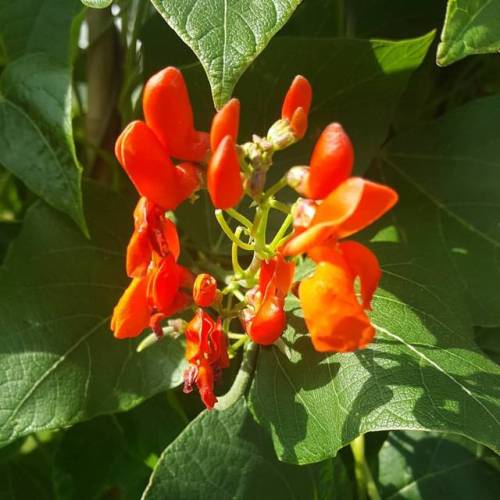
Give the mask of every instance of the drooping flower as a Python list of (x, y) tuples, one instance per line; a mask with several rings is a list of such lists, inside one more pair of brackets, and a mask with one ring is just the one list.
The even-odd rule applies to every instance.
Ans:
[(222, 329), (221, 319), (214, 321), (209, 314), (202, 309), (198, 309), (193, 318), (188, 324), (185, 331), (186, 343), (185, 357), (191, 366), (184, 372), (184, 392), (191, 392), (195, 383), (197, 386), (201, 397), (207, 409), (212, 409), (217, 401), (214, 392), (214, 382), (220, 378), (221, 370), (229, 366), (226, 339)]
[(284, 260), (283, 255), (280, 253), (273, 258), (262, 262), (261, 266), (258, 286), (249, 296), (251, 307), (243, 312), (242, 318), (245, 329), (254, 342), (263, 345), (270, 345), (280, 337), (286, 325), (286, 317), (284, 309), (285, 298), (291, 286), (295, 269), (295, 263)]

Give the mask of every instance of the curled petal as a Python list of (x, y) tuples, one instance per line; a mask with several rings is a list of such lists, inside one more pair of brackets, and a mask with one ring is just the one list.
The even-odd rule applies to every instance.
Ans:
[(138, 120), (129, 124), (117, 140), (115, 148), (116, 155), (127, 174), (139, 193), (157, 205), (167, 210), (176, 208), (180, 201), (175, 174), (175, 168), (166, 151), (146, 124)]
[(299, 296), (304, 314), (304, 318), (316, 350), (322, 352), (350, 352), (364, 347), (373, 340), (375, 331), (354, 293), (353, 282), (353, 276), (345, 263), (340, 260), (335, 263), (329, 262), (323, 262), (319, 263), (313, 275), (301, 282), (299, 289)]
[(200, 133), (195, 131), (191, 104), (187, 88), (182, 74), (177, 68), (169, 67), (152, 76), (145, 85), (143, 99), (143, 108), (146, 122), (164, 146), (173, 157), (184, 160), (193, 161), (202, 161), (206, 155), (208, 148), (208, 134)]
[(259, 290), (264, 296), (271, 281), (276, 288), (279, 295), (284, 298), (287, 294), (292, 284), (295, 268), (295, 264), (285, 260), (282, 253), (279, 253), (278, 255), (271, 259), (262, 262), (260, 271), (259, 282)]
[(207, 273), (202, 273), (197, 276), (194, 283), (193, 288), (193, 299), (196, 305), (203, 307), (209, 307), (214, 302), (217, 292), (217, 283), (214, 277)]
[(228, 134), (219, 144), (209, 163), (207, 174), (207, 187), (213, 204), (216, 208), (223, 209), (231, 208), (238, 204), (243, 195), (243, 190), (240, 169), (240, 165), (238, 155), (235, 146), (234, 138)]
[(347, 264), (355, 276), (359, 276), (361, 285), (362, 305), (364, 309), (371, 309), (371, 301), (374, 293), (379, 283), (382, 274), (379, 262), (377, 258), (373, 252), (363, 245), (354, 241), (349, 241), (340, 243), (339, 248), (345, 259)]
[(335, 236), (335, 225), (327, 222), (310, 226), (309, 229), (297, 231), (293, 237), (287, 241), (283, 248), (283, 254), (286, 256), (294, 256), (302, 254), (319, 245), (323, 245), (331, 238)]
[(211, 150), (215, 151), (222, 140), (226, 135), (230, 135), (236, 142), (238, 135), (240, 115), (240, 103), (238, 99), (233, 98), (225, 104), (218, 112), (215, 116), (212, 123), (210, 133), (210, 142)]
[(262, 345), (269, 345), (275, 342), (281, 335), (286, 325), (286, 316), (283, 307), (283, 299), (271, 293), (268, 297), (265, 297), (253, 319), (248, 324), (248, 328), (247, 332), (253, 341)]
[(147, 293), (150, 301), (151, 308), (155, 309), (159, 312), (164, 312), (170, 309), (180, 287), (180, 271), (172, 255), (170, 254), (160, 260), (159, 264), (154, 267), (150, 273)]
[(283, 101), (282, 110), (282, 118), (291, 121), (295, 112), (300, 106), (303, 110), (307, 118), (311, 104), (312, 98), (312, 89), (308, 80), (304, 77), (300, 75), (297, 75), (292, 82)]
[(133, 337), (137, 336), (148, 326), (150, 314), (146, 292), (147, 286), (147, 278), (134, 278), (119, 300), (114, 309), (111, 321), (111, 328), (115, 337), (120, 339)]
[(214, 393), (214, 377), (213, 370), (209, 363), (203, 359), (198, 367), (198, 372), (196, 382), (202, 400), (208, 410), (212, 410), (216, 403), (217, 399)]
[(314, 148), (310, 163), (310, 173), (308, 181), (308, 193), (310, 198), (317, 199), (323, 199), (351, 175), (354, 159), (354, 153), (351, 141), (340, 124), (336, 123), (332, 123), (326, 127), (320, 136)]
[(212, 362), (218, 367), (223, 369), (229, 367), (230, 362), (228, 357), (226, 337), (223, 331), (222, 326), (222, 322), (219, 317), (210, 337), (211, 346), (213, 354)]

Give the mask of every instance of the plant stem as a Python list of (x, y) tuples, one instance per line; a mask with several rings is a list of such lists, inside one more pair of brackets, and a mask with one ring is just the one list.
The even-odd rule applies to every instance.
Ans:
[(252, 222), (242, 214), (237, 211), (237, 210), (231, 208), (226, 210), (226, 211), (231, 217), (239, 222), (244, 225), (247, 229), (251, 230), (252, 228)]
[(353, 454), (355, 466), (355, 473), (359, 500), (364, 500), (368, 497), (372, 500), (381, 500), (381, 498), (369, 467), (365, 457), (365, 436), (362, 434), (350, 443), (351, 449)]
[(269, 187), (267, 191), (264, 192), (262, 196), (262, 200), (264, 201), (268, 199), (273, 196), (282, 189), (288, 186), (288, 182), (285, 176), (277, 182), (273, 185)]
[(253, 342), (248, 342), (244, 354), (241, 366), (230, 390), (223, 396), (218, 399), (215, 409), (219, 411), (226, 410), (239, 400), (246, 392), (254, 371), (256, 363), (258, 350), (258, 345)]
[(273, 253), (275, 250), (279, 245), (286, 232), (290, 226), (293, 222), (293, 216), (290, 214), (288, 214), (284, 221), (282, 225), (271, 242), (269, 246), (270, 249)]
[[(233, 269), (234, 274), (238, 277), (243, 275), (244, 274), (244, 270), (242, 268), (239, 263), (238, 256), (238, 246), (234, 241), (232, 244), (231, 253), (231, 257)], [(240, 225), (236, 230), (235, 235), (238, 239), (243, 229)]]
[(291, 208), (287, 205), (286, 204), (272, 198), (269, 202), (270, 206), (286, 214), (290, 214)]
[(236, 236), (232, 231), (230, 227), (224, 218), (222, 210), (218, 209), (215, 211), (215, 215), (218, 222), (224, 232), (230, 239), (234, 243), (241, 248), (248, 251), (253, 251), (255, 246), (245, 243), (238, 238)]

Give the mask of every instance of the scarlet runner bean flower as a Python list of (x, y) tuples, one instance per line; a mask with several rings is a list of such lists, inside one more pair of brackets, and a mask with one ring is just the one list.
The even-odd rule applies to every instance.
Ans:
[(220, 378), (221, 370), (229, 366), (229, 361), (225, 336), (223, 332), (220, 317), (216, 322), (202, 309), (198, 309), (195, 315), (186, 328), (185, 334), (186, 338), (186, 351), (185, 356), (190, 365), (184, 374), (184, 392), (188, 393), (192, 391), (195, 383), (197, 385), (201, 398), (208, 409), (212, 409), (217, 401), (214, 391), (214, 382)]
[[(276, 184), (266, 188), (266, 175), (273, 162), (273, 155), (301, 139), (306, 134), (313, 91), (307, 79), (299, 75), (293, 80), (284, 99), (280, 118), (270, 128), (266, 137), (251, 136), (253, 141), (238, 145), (240, 102), (232, 98), (214, 117), (209, 135), (195, 130), (187, 88), (180, 72), (174, 68), (167, 68), (151, 78), (145, 87), (143, 105), (145, 120), (131, 123), (118, 138), (116, 145), (117, 158), (142, 196), (134, 212), (134, 230), (127, 249), (127, 274), (133, 279), (114, 310), (111, 326), (117, 338), (135, 337), (148, 326), (155, 332), (142, 341), (140, 347), (150, 345), (163, 336), (162, 321), (194, 304), (199, 307), (188, 324), (179, 319), (169, 321), (166, 331), (184, 332), (186, 340), (186, 358), (190, 367), (184, 372), (184, 392), (190, 392), (196, 386), (206, 407), (211, 410), (217, 402), (213, 387), (236, 350), (250, 341), (267, 347), (279, 339), (286, 327), (285, 299), (291, 288), (298, 291), (306, 325), (316, 351), (343, 352), (364, 348), (374, 337), (375, 331), (367, 314), (382, 272), (376, 256), (365, 246), (345, 239), (366, 227), (387, 212), (397, 202), (397, 195), (391, 188), (352, 175), (354, 153), (350, 138), (339, 123), (329, 124), (318, 139), (307, 167), (294, 167)], [(232, 243), (231, 259), (234, 274), (222, 270), (221, 277), (227, 286), (219, 291), (214, 277), (204, 272), (195, 277), (179, 263), (180, 245), (176, 227), (166, 214), (192, 195), (200, 186), (200, 176), (206, 176), (206, 187), (216, 211), (217, 221)], [(314, 272), (294, 287), (295, 257), (305, 254), (317, 264)], [(269, 243), (267, 221), (272, 208), (285, 213), (283, 225)], [(291, 206), (279, 201), (276, 196), (288, 183), (304, 196)], [(246, 192), (257, 212), (253, 221), (234, 209)], [(248, 269), (241, 268), (238, 250), (254, 253)], [(239, 315), (245, 333), (228, 331)], [(361, 298), (356, 295), (354, 283), (359, 277)], [(216, 321), (203, 308), (209, 307), (218, 314)], [(219, 262), (210, 264), (209, 269), (220, 269)], [(181, 161), (177, 166), (170, 158)], [(293, 223), (293, 234), (287, 234)]]

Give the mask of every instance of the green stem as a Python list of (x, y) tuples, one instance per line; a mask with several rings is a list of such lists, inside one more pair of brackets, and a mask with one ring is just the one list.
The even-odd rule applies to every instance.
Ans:
[(269, 246), (270, 250), (274, 252), (281, 242), (281, 241), (285, 234), (288, 229), (293, 222), (293, 216), (290, 214), (288, 214), (284, 221), (282, 225), (271, 242)]
[(286, 214), (290, 214), (291, 208), (286, 204), (272, 198), (269, 202), (270, 206)]
[(372, 500), (381, 500), (378, 490), (365, 456), (365, 438), (363, 434), (350, 443), (350, 444), (354, 459), (356, 480), (359, 500), (365, 500), (367, 496)]
[(259, 207), (257, 213), (256, 220), (258, 220), (258, 225), (255, 231), (255, 253), (262, 257), (263, 252), (265, 251), (266, 245), (266, 237), (268, 217), (270, 208), (270, 206), (266, 203)]
[[(238, 246), (237, 244), (233, 242), (232, 245), (231, 251), (231, 255), (233, 270), (234, 274), (238, 277), (238, 276), (242, 276), (244, 274), (244, 270), (242, 268), (239, 263), (238, 254)], [(235, 235), (238, 240), (243, 229), (240, 225), (236, 230)]]
[(243, 242), (243, 241), (239, 240), (233, 232), (224, 218), (222, 210), (218, 209), (215, 211), (215, 215), (218, 222), (224, 232), (230, 239), (234, 243), (241, 248), (248, 251), (254, 251), (254, 246)]
[(248, 342), (244, 353), (243, 360), (237, 375), (230, 390), (224, 395), (218, 399), (215, 409), (221, 411), (229, 408), (241, 398), (245, 393), (251, 380), (255, 367), (257, 358), (258, 348), (257, 344), (252, 342)]
[(239, 222), (244, 225), (247, 229), (251, 230), (252, 228), (252, 222), (247, 218), (243, 215), (234, 209), (231, 208), (226, 210), (226, 211), (231, 217)]
[(262, 196), (262, 200), (264, 201), (268, 199), (273, 196), (282, 189), (288, 186), (288, 182), (285, 176), (277, 182), (275, 184), (268, 188), (268, 190), (264, 192)]

